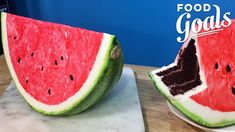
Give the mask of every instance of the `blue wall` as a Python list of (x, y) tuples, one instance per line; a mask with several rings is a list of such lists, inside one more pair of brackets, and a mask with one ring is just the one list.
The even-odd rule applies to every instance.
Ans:
[[(167, 0), (162, 0), (161, 2), (158, 0), (95, 0), (24, 0), (9, 0), (11, 11), (17, 14), (43, 20), (61, 23), (73, 26), (77, 26), (98, 31), (110, 33), (116, 35), (121, 43), (124, 53), (125, 63), (136, 64), (150, 66), (160, 66), (169, 64), (173, 61), (181, 45), (175, 40), (178, 35), (175, 28), (175, 24), (178, 17), (181, 13), (176, 12), (176, 4), (180, 1)], [(212, 2), (208, 1), (202, 1), (198, 3), (218, 4), (222, 10), (222, 14), (228, 11), (232, 13), (231, 17), (235, 18), (235, 0), (227, 0), (221, 1), (217, 0)], [(190, 13), (195, 17), (205, 18), (208, 14), (204, 13), (194, 13)], [(198, 2), (198, 0), (193, 0), (189, 2), (193, 4)], [(183, 3), (187, 3), (187, 0), (183, 1), (179, 2)], [(214, 14), (212, 10), (209, 14), (213, 15)]]

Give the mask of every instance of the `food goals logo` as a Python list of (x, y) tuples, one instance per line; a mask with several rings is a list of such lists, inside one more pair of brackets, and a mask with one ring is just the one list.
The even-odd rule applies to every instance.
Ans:
[[(216, 33), (224, 29), (221, 27), (226, 27), (230, 26), (232, 22), (230, 18), (228, 17), (232, 14), (229, 12), (227, 12), (223, 14), (221, 14), (221, 10), (219, 6), (214, 4), (193, 4), (195, 5), (189, 4), (177, 4), (177, 12), (181, 13), (176, 22), (176, 30), (181, 35), (177, 37), (177, 41), (180, 43), (184, 42), (189, 36), (190, 31), (192, 31), (194, 36), (198, 36), (198, 37)], [(205, 19), (195, 18), (194, 19), (190, 12), (195, 12), (197, 16), (201, 15), (196, 13), (208, 13), (208, 15)]]

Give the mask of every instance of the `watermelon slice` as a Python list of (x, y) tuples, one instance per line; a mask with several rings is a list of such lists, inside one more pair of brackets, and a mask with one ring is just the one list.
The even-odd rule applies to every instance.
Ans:
[(66, 115), (75, 114), (83, 111), (90, 107), (106, 94), (110, 88), (114, 86), (119, 79), (122, 71), (123, 64), (122, 53), (117, 40), (113, 35), (86, 30), (87, 29), (76, 28), (64, 25), (41, 21), (5, 13), (1, 13), (1, 18), (2, 40), (6, 61), (13, 79), (19, 92), (32, 108), (39, 112), (48, 115)]
[(231, 26), (224, 28), (220, 28), (218, 33), (202, 36), (199, 37), (192, 33), (186, 42), (184, 43), (177, 56), (174, 63), (156, 70), (150, 72), (150, 76), (158, 90), (165, 96), (168, 101), (180, 111), (198, 124), (208, 127), (220, 127), (235, 124), (235, 52), (235, 21), (232, 21)]

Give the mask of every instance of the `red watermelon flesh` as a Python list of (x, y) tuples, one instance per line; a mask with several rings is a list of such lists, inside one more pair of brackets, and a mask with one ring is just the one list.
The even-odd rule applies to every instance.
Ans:
[(225, 28), (218, 33), (211, 35), (197, 38), (197, 44), (200, 49), (198, 54), (200, 54), (200, 58), (201, 68), (204, 69), (206, 81), (208, 86), (205, 90), (191, 97), (194, 100), (198, 103), (202, 105), (207, 106), (214, 110), (222, 111), (227, 112), (231, 111), (235, 111), (235, 51), (235, 39), (234, 41), (235, 35), (235, 20), (229, 28)]
[[(64, 101), (79, 91), (79, 90), (87, 78), (96, 58), (102, 39), (103, 35), (104, 34), (79, 28), (74, 28), (67, 26), (34, 20), (30, 21), (24, 18), (9, 14), (7, 18), (7, 26), (9, 50), (13, 66), (21, 84), (28, 93), (37, 100), (43, 103), (51, 105), (58, 104)], [(27, 38), (27, 40), (23, 39)]]

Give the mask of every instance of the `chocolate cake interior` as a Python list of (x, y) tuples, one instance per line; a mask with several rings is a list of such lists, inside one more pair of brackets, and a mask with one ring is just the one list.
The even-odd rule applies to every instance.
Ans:
[(193, 39), (192, 38), (189, 42), (188, 46), (182, 51), (180, 51), (179, 55), (179, 59), (177, 65), (177, 66), (172, 67), (163, 71), (156, 73), (158, 76), (162, 76), (162, 81), (171, 89), (169, 89), (171, 94), (175, 96), (176, 95), (183, 94), (188, 91), (194, 88), (202, 83), (200, 79), (199, 72), (199, 66), (196, 54), (195, 40)]

